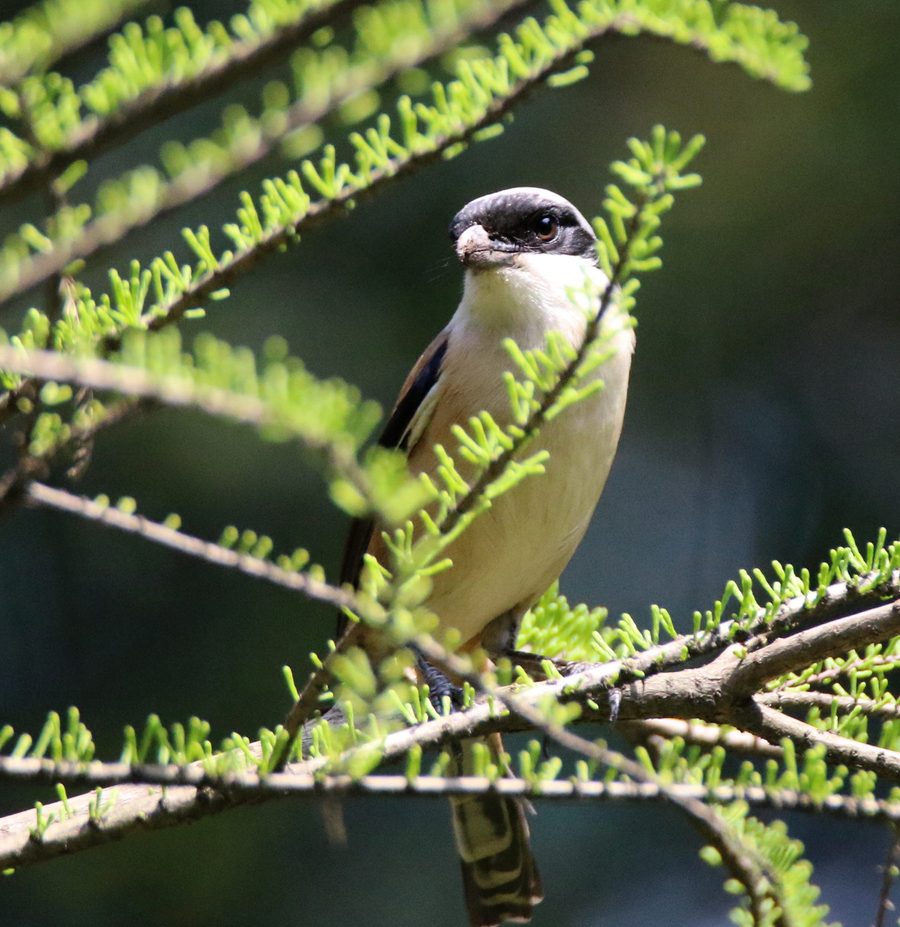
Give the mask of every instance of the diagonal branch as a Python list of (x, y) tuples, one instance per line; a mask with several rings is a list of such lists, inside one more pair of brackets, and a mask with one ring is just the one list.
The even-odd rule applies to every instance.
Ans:
[(243, 131), (240, 139), (219, 158), (210, 160), (201, 170), (197, 164), (163, 184), (152, 206), (135, 215), (114, 213), (97, 216), (69, 239), (56, 242), (51, 250), (34, 253), (27, 260), (18, 262), (5, 278), (0, 278), (0, 305), (44, 281), (76, 259), (86, 259), (95, 255), (107, 246), (121, 242), (126, 235), (212, 192), (228, 179), (271, 156), (287, 137), (325, 119), (347, 100), (389, 82), (408, 69), (422, 66), (445, 53), (471, 34), (491, 28), (515, 10), (533, 4), (536, 0), (503, 0), (482, 6), (477, 5), (447, 27), (441, 22), (429, 31), (422, 45), (411, 47), (409, 40), (399, 41), (395, 53), (360, 63), (339, 76), (336, 84), (328, 87), (325, 96), (320, 90), (298, 100), (275, 119), (259, 119)]
[(305, 573), (287, 570), (259, 557), (240, 553), (224, 546), (197, 538), (139, 515), (133, 514), (33, 481), (26, 490), (26, 499), (31, 504), (51, 508), (140, 537), (146, 540), (214, 565), (234, 570), (243, 574), (304, 595), (308, 598), (337, 607), (360, 607), (351, 590), (338, 588)]
[(752, 700), (747, 706), (733, 709), (732, 714), (735, 723), (777, 745), (787, 739), (804, 748), (819, 746), (824, 748), (826, 761), (835, 764), (843, 764), (852, 768), (869, 770), (886, 779), (900, 782), (900, 752), (850, 739), (827, 731), (823, 731), (805, 722), (787, 715), (756, 700)]
[(808, 666), (828, 658), (849, 652), (867, 644), (877, 643), (900, 634), (900, 599), (848, 617), (831, 621), (827, 626), (827, 634), (819, 627), (795, 633), (788, 637), (773, 640), (761, 649), (748, 653), (731, 676), (729, 688), (736, 695), (749, 695), (758, 691), (768, 682), (789, 672), (798, 666)]
[(44, 69), (100, 40), (125, 20), (150, 4), (153, 0), (107, 0), (102, 4), (85, 4), (79, 0), (44, 0), (22, 11), (10, 22), (2, 24), (7, 30), (0, 41), (0, 85), (11, 86), (36, 69)]
[(226, 54), (213, 57), (205, 67), (189, 77), (173, 77), (144, 91), (105, 117), (92, 116), (85, 119), (70, 134), (64, 147), (36, 154), (20, 168), (7, 169), (0, 179), (0, 201), (24, 194), (44, 185), (77, 160), (91, 160), (104, 151), (152, 126), (220, 93), (241, 79), (253, 75), (283, 57), (323, 26), (340, 24), (362, 0), (315, 0), (298, 14), (296, 20), (263, 37), (253, 37), (235, 41)]

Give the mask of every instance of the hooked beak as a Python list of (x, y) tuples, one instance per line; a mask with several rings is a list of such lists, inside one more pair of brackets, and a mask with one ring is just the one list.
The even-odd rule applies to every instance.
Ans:
[(492, 239), (484, 227), (478, 224), (473, 224), (464, 230), (459, 236), (455, 245), (458, 258), (465, 267), (475, 269), (508, 264), (517, 252), (511, 245)]

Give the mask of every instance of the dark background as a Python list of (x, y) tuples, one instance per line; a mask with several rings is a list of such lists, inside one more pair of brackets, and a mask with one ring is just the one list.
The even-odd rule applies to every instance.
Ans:
[[(599, 210), (607, 164), (656, 122), (709, 138), (698, 165), (705, 185), (682, 196), (665, 225), (664, 269), (647, 280), (638, 305), (638, 343), (626, 427), (617, 461), (591, 531), (562, 580), (565, 594), (647, 621), (651, 602), (668, 606), (684, 629), (694, 608), (708, 608), (737, 570), (778, 560), (814, 567), (849, 527), (864, 542), (881, 526), (900, 531), (900, 320), (897, 313), (900, 177), (897, 167), (899, 6), (877, 0), (772, 3), (810, 36), (814, 88), (792, 96), (682, 49), (646, 39), (610, 41), (600, 46), (589, 79), (568, 90), (539, 92), (502, 136), (395, 185), (242, 279), (199, 327), (258, 348), (269, 333), (282, 333), (318, 376), (341, 375), (387, 405), (412, 362), (453, 311), (461, 286), (444, 231), (453, 213), (476, 194), (529, 183), (558, 190), (591, 216)], [(333, 631), (328, 609), (59, 514), (21, 510), (0, 521), (0, 720), (34, 732), (49, 711), (77, 703), (107, 757), (115, 757), (123, 726), (156, 711), (168, 722), (199, 714), (221, 735), (277, 723), (289, 703), (278, 668), (286, 661), (303, 673), (305, 656)], [(314, 802), (300, 798), (236, 812), (21, 871), (0, 885), (0, 923), (27, 925), (170, 925), (319, 924), (461, 925), (463, 910), (447, 809), (442, 801), (352, 800), (345, 804), (349, 846), (330, 846)], [(334, 576), (345, 526), (324, 498), (322, 481), (296, 450), (261, 443), (252, 431), (166, 411), (102, 436), (81, 491), (133, 495), (152, 518), (179, 511), (187, 530), (213, 539), (228, 522), (270, 533), (283, 548), (305, 544)], [(532, 831), (548, 893), (535, 925), (725, 925), (729, 906), (721, 875), (697, 861), (700, 840), (677, 813), (667, 808), (542, 805)], [(788, 816), (792, 832), (804, 839), (833, 916), (848, 925), (872, 922), (888, 834), (875, 826)], [(273, 164), (126, 242), (98, 264), (100, 270), (177, 245), (179, 226), (204, 221), (215, 227), (234, 213), (236, 192), (285, 167)], [(176, 120), (97, 163), (97, 177), (120, 170), (174, 132), (192, 133), (212, 124), (214, 108)], [(52, 793), (3, 787), (0, 810), (12, 812)], [(4, 228), (14, 227), (40, 205), (35, 200), (5, 214)], [(224, 14), (225, 4), (195, 3), (199, 18)], [(15, 328), (21, 304), (0, 325)], [(252, 99), (255, 88), (243, 87), (232, 96)]]

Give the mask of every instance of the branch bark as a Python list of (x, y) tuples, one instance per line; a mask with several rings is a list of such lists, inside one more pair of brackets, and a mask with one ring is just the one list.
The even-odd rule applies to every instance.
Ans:
[[(691, 648), (683, 639), (623, 661), (599, 665), (571, 665), (566, 676), (518, 689), (504, 689), (504, 695), (514, 701), (518, 715), (505, 711), (496, 700), (483, 701), (466, 710), (389, 734), (378, 746), (383, 764), (404, 757), (414, 747), (424, 750), (495, 731), (534, 729), (522, 716), (540, 712), (545, 699), (594, 705), (585, 720), (609, 719), (608, 691), (622, 678), (645, 670), (651, 675), (616, 687), (620, 695), (618, 717), (624, 721), (670, 718), (732, 724), (777, 744), (786, 736), (802, 746), (825, 744), (829, 760), (855, 768), (872, 769), (888, 780), (900, 780), (900, 753), (857, 743), (820, 730), (758, 702), (741, 698), (729, 688), (732, 676), (744, 683), (734, 645), (705, 666), (682, 669), (659, 667), (675, 647), (680, 661)], [(167, 773), (167, 782), (185, 781), (193, 784), (167, 786), (165, 791), (144, 785), (119, 786), (115, 800), (109, 791), (69, 799), (70, 816), (49, 826), (39, 838), (30, 836), (38, 821), (33, 809), (0, 820), (0, 865), (20, 866), (103, 843), (133, 832), (194, 820), (251, 801), (261, 800), (277, 788), (270, 785), (258, 788), (236, 781), (215, 789), (203, 771)], [(859, 625), (884, 630), (900, 613), (897, 600), (862, 614)], [(283, 775), (320, 777), (328, 773), (328, 760), (311, 759), (289, 765)], [(854, 807), (863, 816), (897, 817), (894, 805), (862, 803)], [(41, 781), (64, 769), (20, 765), (17, 777), (21, 778), (24, 770)], [(825, 622), (815, 629), (821, 641), (832, 641), (833, 622)], [(800, 669), (810, 650), (793, 646), (797, 664), (792, 669)], [(115, 803), (104, 814), (91, 816), (89, 809), (92, 801), (103, 807)], [(16, 767), (0, 764), (0, 777), (13, 775)], [(540, 788), (548, 792), (569, 787), (546, 783)], [(834, 801), (833, 808), (847, 808), (849, 799), (841, 798)], [(835, 646), (816, 645), (815, 653), (832, 652)], [(46, 807), (45, 813), (61, 813), (60, 805)], [(75, 780), (88, 774), (68, 769)], [(354, 755), (352, 750), (338, 761), (345, 764)], [(658, 797), (662, 792), (654, 785), (650, 792)], [(779, 647), (772, 659), (782, 659)], [(371, 744), (357, 749), (374, 749)], [(270, 777), (270, 783), (283, 783)]]

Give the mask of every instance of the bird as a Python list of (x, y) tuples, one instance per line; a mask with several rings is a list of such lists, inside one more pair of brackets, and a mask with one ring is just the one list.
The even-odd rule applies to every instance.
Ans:
[[(511, 337), (522, 350), (543, 348), (551, 331), (562, 334), (577, 350), (585, 336), (588, 320), (584, 307), (576, 305), (570, 293), (583, 289), (588, 276), (598, 289), (609, 283), (598, 265), (596, 237), (590, 224), (571, 202), (548, 189), (522, 186), (477, 197), (455, 214), (449, 229), (452, 246), (464, 271), (462, 296), (454, 315), (409, 371), (378, 443), (404, 452), (412, 474), (435, 474), (438, 466), (435, 445), (453, 447), (451, 428), (486, 410), (499, 424), (510, 423), (512, 414), (502, 373), (515, 367), (502, 342)], [(603, 380), (603, 389), (544, 424), (528, 451), (549, 450), (543, 475), (527, 478), (492, 503), (445, 551), (453, 567), (434, 576), (426, 607), (438, 617), (438, 633), (454, 630), (466, 651), (480, 646), (493, 655), (513, 650), (520, 619), (561, 574), (585, 534), (611, 468), (623, 424), (634, 336), (626, 314), (614, 301), (602, 319), (602, 331), (611, 338), (612, 353), (593, 374)], [(527, 923), (544, 892), (531, 849), (525, 803), (495, 795), (452, 798), (453, 830), (461, 863), (465, 898), (471, 927), (493, 927), (507, 921)], [(371, 519), (357, 519), (351, 527), (345, 547), (340, 581), (358, 585), (365, 553), (387, 564), (388, 555), (380, 527)], [(502, 749), (496, 734), (489, 744), (497, 757)], [(468, 464), (458, 460), (459, 471), (466, 477)]]

